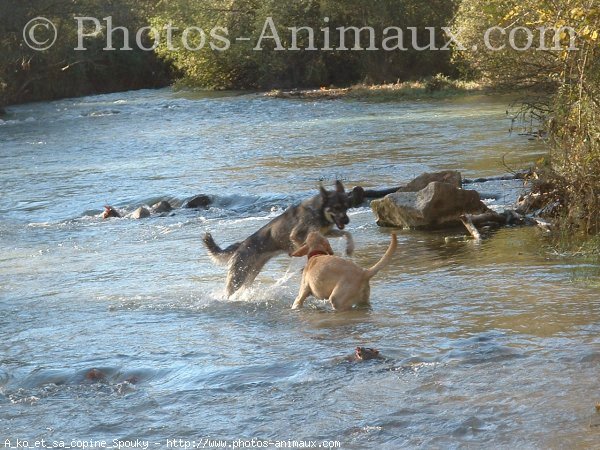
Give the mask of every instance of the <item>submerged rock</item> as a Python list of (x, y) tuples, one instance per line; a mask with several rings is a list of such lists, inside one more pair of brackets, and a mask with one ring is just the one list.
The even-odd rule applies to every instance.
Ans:
[(212, 200), (210, 196), (204, 194), (200, 194), (190, 199), (185, 203), (184, 207), (187, 208), (206, 208), (212, 204)]
[(87, 380), (94, 381), (101, 381), (105, 379), (106, 379), (106, 374), (101, 371), (101, 370), (94, 368), (93, 368), (86, 373), (85, 377)]
[(163, 213), (172, 211), (173, 208), (169, 202), (164, 200), (158, 202), (153, 205), (152, 206), (152, 211), (155, 213)]
[(134, 211), (131, 215), (130, 217), (134, 219), (140, 219), (150, 217), (150, 213), (147, 208), (142, 207), (140, 207)]
[(479, 194), (473, 190), (463, 190), (452, 184), (434, 181), (430, 183), (424, 188), (416, 192), (397, 192), (380, 199), (371, 201), (371, 207), (376, 217), (377, 224), (381, 226), (391, 226), (405, 228), (440, 228), (461, 225), (460, 217), (464, 214), (479, 214), (489, 210), (481, 200)]
[(117, 110), (102, 110), (98, 111), (95, 111), (85, 115), (91, 117), (101, 117), (111, 115), (120, 114), (121, 111)]
[(377, 349), (366, 347), (359, 347), (361, 346), (355, 348), (355, 361), (363, 361), (373, 359), (383, 359), (383, 357)]
[(355, 186), (348, 194), (348, 198), (350, 202), (351, 207), (358, 207), (364, 202), (365, 198), (365, 189), (360, 186)]
[(383, 360), (387, 359), (383, 357), (377, 349), (368, 347), (363, 347), (359, 346), (355, 348), (355, 352), (351, 355), (345, 357), (345, 361), (350, 362), (361, 362), (375, 359), (379, 360)]

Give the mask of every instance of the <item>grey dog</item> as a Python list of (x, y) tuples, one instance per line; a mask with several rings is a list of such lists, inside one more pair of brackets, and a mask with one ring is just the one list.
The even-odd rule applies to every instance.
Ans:
[(218, 246), (210, 233), (206, 233), (203, 239), (210, 255), (215, 262), (222, 264), (230, 264), (226, 284), (226, 294), (228, 298), (242, 287), (250, 285), (267, 262), (273, 257), (284, 252), (290, 255), (303, 244), (310, 231), (318, 231), (322, 234), (334, 237), (346, 236), (347, 242), (346, 252), (350, 255), (354, 248), (352, 235), (343, 229), (349, 222), (347, 209), (362, 203), (364, 191), (359, 187), (354, 188), (350, 195), (346, 193), (343, 184), (336, 180), (334, 191), (327, 191), (321, 185), (319, 194), (287, 209), (284, 213), (274, 219), (243, 241), (231, 245), (223, 250)]

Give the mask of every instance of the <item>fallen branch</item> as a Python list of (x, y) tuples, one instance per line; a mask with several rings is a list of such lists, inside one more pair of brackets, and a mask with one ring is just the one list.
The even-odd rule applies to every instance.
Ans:
[(500, 213), (490, 210), (480, 214), (464, 214), (459, 218), (474, 239), (479, 240), (481, 236), (478, 228), (484, 228), (484, 227), (496, 229), (504, 226), (515, 225), (537, 225), (544, 229), (549, 229), (550, 224), (540, 219), (527, 217), (518, 213), (513, 210), (506, 210)]
[(463, 184), (469, 184), (486, 182), (493, 181), (518, 180), (525, 179), (533, 174), (529, 169), (528, 171), (518, 172), (510, 175), (500, 176), (487, 177), (483, 177), (472, 179), (467, 178), (463, 179)]
[[(472, 179), (463, 179), (461, 184), (467, 184), (480, 183), (492, 181), (519, 180), (525, 179), (531, 175), (531, 171), (523, 171), (511, 175), (488, 177), (484, 177)], [(400, 191), (406, 191), (407, 185), (401, 186), (383, 189), (364, 189), (364, 199), (376, 199), (385, 197), (387, 195)], [(488, 194), (486, 197), (494, 198)]]
[(381, 198), (385, 197), (385, 196), (396, 192), (402, 188), (402, 187), (398, 186), (400, 187), (396, 187), (378, 190), (370, 189), (365, 189), (364, 192), (364, 197), (367, 198), (374, 199)]
[(496, 227), (508, 225), (509, 219), (507, 216), (507, 211), (500, 213), (490, 210), (483, 213), (474, 215), (468, 214), (466, 215), (471, 224), (481, 227), (488, 226)]
[(462, 222), (465, 227), (469, 232), (473, 238), (477, 241), (481, 240), (481, 236), (479, 232), (473, 223), (471, 219), (470, 215), (466, 214), (460, 217), (461, 222)]

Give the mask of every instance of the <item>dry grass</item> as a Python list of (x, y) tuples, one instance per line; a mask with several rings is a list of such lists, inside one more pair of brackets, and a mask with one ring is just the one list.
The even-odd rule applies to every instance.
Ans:
[(290, 98), (324, 100), (344, 98), (351, 99), (386, 101), (427, 98), (444, 98), (461, 95), (486, 93), (492, 91), (489, 86), (481, 82), (456, 80), (452, 80), (440, 74), (427, 80), (413, 81), (375, 85), (358, 84), (348, 88), (323, 87), (319, 89), (297, 90), (275, 90), (267, 92), (265, 96), (277, 98)]

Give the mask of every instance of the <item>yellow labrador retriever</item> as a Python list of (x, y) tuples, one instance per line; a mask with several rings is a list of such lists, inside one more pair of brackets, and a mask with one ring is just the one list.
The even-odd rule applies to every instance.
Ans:
[(293, 304), (292, 308), (297, 309), (301, 307), (308, 296), (312, 295), (320, 299), (329, 299), (334, 309), (340, 311), (350, 310), (353, 305), (369, 305), (370, 288), (369, 280), (388, 264), (397, 246), (397, 239), (396, 234), (391, 234), (391, 242), (385, 254), (375, 265), (368, 269), (364, 269), (351, 261), (335, 256), (327, 239), (318, 232), (311, 232), (307, 237), (306, 242), (291, 256), (308, 256), (308, 261), (304, 270), (299, 293)]

